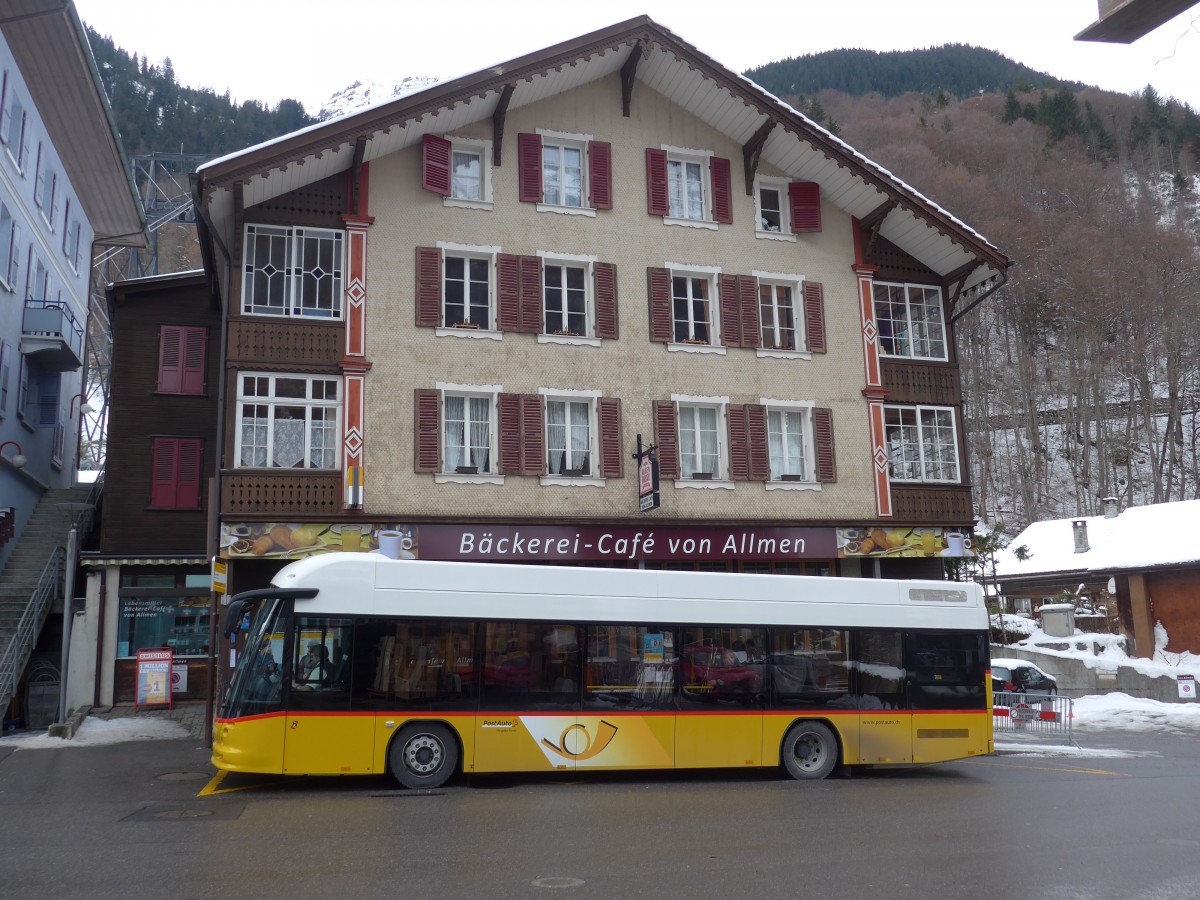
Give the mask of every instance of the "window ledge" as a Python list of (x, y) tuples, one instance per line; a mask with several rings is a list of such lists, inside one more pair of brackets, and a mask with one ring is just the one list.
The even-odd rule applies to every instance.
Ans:
[(542, 344), (557, 344), (577, 346), (601, 347), (601, 339), (588, 337), (546, 334), (539, 334), (537, 337), (537, 343)]
[[(949, 364), (949, 359), (945, 357), (922, 357), (909, 355), (889, 353), (880, 346), (879, 347), (879, 353), (881, 360), (895, 362), (925, 364), (932, 363)], [(877, 337), (875, 342), (879, 345), (879, 338)]]
[(489, 211), (493, 210), (494, 205), (492, 201), (480, 201), (449, 197), (443, 197), (443, 203), (444, 207), (451, 208), (459, 208)]
[(755, 237), (759, 239), (796, 243), (797, 241), (797, 235), (788, 233), (766, 231), (760, 230), (756, 230)]
[(674, 480), (674, 486), (678, 489), (700, 489), (723, 490), (733, 490), (735, 486), (732, 481), (722, 480), (690, 479), (683, 478)]
[(536, 204), (537, 212), (550, 213), (554, 213), (595, 218), (597, 214), (595, 209), (586, 207), (575, 207), (541, 203)]
[(671, 342), (666, 345), (669, 352), (707, 353), (721, 355), (727, 355), (727, 349), (723, 346), (719, 346), (708, 344), (693, 344)]
[(440, 326), (435, 329), (435, 335), (439, 337), (452, 337), (493, 340), (498, 341), (502, 340), (503, 336), (503, 332), (487, 330), (459, 328)]
[(662, 216), (663, 223), (667, 225), (673, 225), (717, 231), (719, 226), (717, 222), (710, 220), (698, 220), (674, 217), (670, 216)]
[(770, 481), (765, 483), (765, 490), (770, 491), (822, 491), (822, 484), (815, 482), (796, 482)]
[(805, 351), (778, 350), (773, 349), (758, 348), (756, 352), (757, 358), (770, 358), (793, 359), (811, 360), (812, 356), (811, 352)]
[(606, 483), (606, 479), (588, 476), (586, 477), (575, 477), (555, 476), (541, 476), (539, 479), (539, 484), (545, 486), (588, 487), (604, 487)]
[(478, 474), (440, 473), (434, 475), (436, 484), (454, 483), (463, 484), (503, 484), (505, 479), (504, 475)]

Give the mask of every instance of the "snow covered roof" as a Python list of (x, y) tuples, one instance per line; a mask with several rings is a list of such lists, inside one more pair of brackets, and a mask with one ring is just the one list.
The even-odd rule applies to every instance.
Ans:
[[(1128, 508), (1112, 519), (1101, 516), (1067, 518), (1032, 523), (996, 555), (996, 574), (1000, 580), (1072, 573), (1102, 575), (1121, 570), (1136, 570), (1200, 562), (1200, 545), (1196, 532), (1200, 519), (1200, 499)], [(1088, 551), (1075, 553), (1074, 520), (1086, 523)], [(1028, 547), (1029, 555), (1025, 561), (1017, 559), (1014, 549)]]
[(199, 168), (197, 193), (216, 238), (232, 247), (236, 207), (252, 206), (422, 142), (423, 135), (449, 133), (475, 122), (491, 120), (502, 134), (505, 113), (616, 74), (620, 76), (622, 95), (613, 99), (636, 107), (640, 90), (651, 89), (742, 145), (747, 160), (757, 156), (791, 178), (819, 183), (822, 198), (877, 229), (877, 233), (965, 292), (977, 288), (1004, 273), (1011, 261), (985, 238), (900, 179), (753, 82), (717, 62), (648, 17), (640, 16), (574, 39), (290, 134), (209, 162)]

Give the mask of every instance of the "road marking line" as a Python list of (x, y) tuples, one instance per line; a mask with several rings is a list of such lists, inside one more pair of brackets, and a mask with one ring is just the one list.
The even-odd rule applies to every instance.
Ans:
[(230, 772), (222, 770), (216, 774), (212, 780), (197, 794), (197, 797), (202, 797), (266, 787), (274, 786), (277, 782), (269, 782), (235, 787), (231, 787), (218, 790), (218, 786)]
[(977, 759), (977, 764), (996, 767), (1003, 767), (1080, 774), (1103, 775), (1117, 777), (1133, 777), (1127, 774), (1098, 769), (1065, 767), (1066, 766), (1040, 766), (1004, 763), (986, 762)]

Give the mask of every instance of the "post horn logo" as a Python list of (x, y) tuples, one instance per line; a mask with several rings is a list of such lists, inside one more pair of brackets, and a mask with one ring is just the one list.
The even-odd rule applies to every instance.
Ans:
[[(589, 760), (600, 754), (612, 741), (619, 728), (605, 720), (601, 720), (594, 741), (588, 733), (586, 726), (578, 723), (567, 726), (563, 731), (557, 745), (543, 737), (542, 743), (562, 757), (576, 761)], [(582, 750), (575, 751), (568, 748), (568, 737), (572, 737), (572, 743), (582, 742)], [(572, 735), (576, 730), (580, 734)]]

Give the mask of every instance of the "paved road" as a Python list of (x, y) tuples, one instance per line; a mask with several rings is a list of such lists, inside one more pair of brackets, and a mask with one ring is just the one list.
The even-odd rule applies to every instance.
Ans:
[(1010, 898), (1060, 900), (1170, 900), (1200, 897), (1200, 736), (1094, 733), (1077, 735), (1085, 748), (1112, 748), (1108, 756), (1003, 755), (915, 770), (872, 773), (802, 784), (764, 773), (648, 776), (602, 775), (585, 779), (479, 778), (427, 794), (397, 791), (386, 779), (279, 779), (230, 775), (209, 796), (197, 797), (213, 776), (203, 744), (195, 739), (48, 750), (0, 751), (0, 842), (4, 855), (0, 897), (176, 898), (535, 897), (611, 898), (634, 897)]

